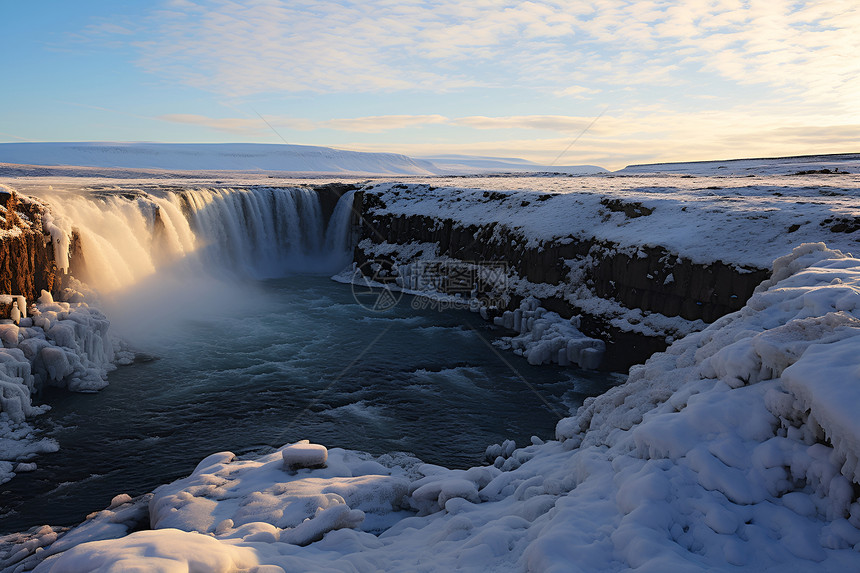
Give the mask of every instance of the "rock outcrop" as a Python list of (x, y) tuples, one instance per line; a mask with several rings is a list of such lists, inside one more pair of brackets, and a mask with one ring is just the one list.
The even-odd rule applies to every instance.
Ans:
[[(45, 209), (43, 205), (37, 201), (5, 190), (0, 190), (0, 227), (0, 294), (21, 294), (29, 301), (34, 301), (43, 289), (56, 294), (58, 285), (57, 273), (51, 236), (44, 230), (42, 222)], [(9, 309), (0, 304), (0, 317), (8, 317)]]

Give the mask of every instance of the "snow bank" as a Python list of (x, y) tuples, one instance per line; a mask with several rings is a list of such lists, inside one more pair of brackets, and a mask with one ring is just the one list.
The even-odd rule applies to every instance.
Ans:
[(802, 246), (774, 264), (774, 279), (759, 290), (744, 308), (681, 340), (632, 371), (628, 382), (586, 402), (576, 415), (557, 424), (557, 440), (516, 449), (511, 442), (487, 449), (494, 465), (454, 471), (398, 455), (372, 456), (336, 449), (328, 450), (327, 468), (285, 470), (283, 451), (243, 461), (226, 452), (204, 459), (191, 476), (157, 489), (149, 508), (154, 531), (140, 531), (116, 540), (85, 543), (42, 562), (35, 571), (84, 571), (119, 563), (155, 571), (185, 570), (199, 558), (212, 570), (303, 571), (451, 570), (608, 571), (843, 571), (860, 569), (860, 504), (857, 500), (858, 425), (855, 419), (860, 385), (860, 260), (816, 244)]

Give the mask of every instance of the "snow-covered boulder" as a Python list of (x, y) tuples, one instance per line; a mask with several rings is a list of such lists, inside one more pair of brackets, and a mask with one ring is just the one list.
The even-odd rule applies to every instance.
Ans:
[(327, 449), (321, 445), (308, 443), (310, 442), (305, 440), (298, 443), (285, 447), (282, 451), (284, 467), (292, 471), (303, 468), (314, 469), (324, 468), (328, 455)]

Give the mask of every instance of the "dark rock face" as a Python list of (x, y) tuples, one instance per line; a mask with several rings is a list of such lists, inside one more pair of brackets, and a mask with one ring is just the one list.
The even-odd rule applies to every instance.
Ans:
[(639, 252), (644, 253), (644, 257), (622, 253), (607, 246), (604, 250), (605, 256), (597, 259), (588, 274), (594, 285), (594, 293), (603, 298), (613, 298), (627, 307), (657, 312), (669, 316), (678, 316), (690, 320), (702, 319), (706, 322), (711, 322), (724, 315), (742, 308), (757, 286), (770, 275), (768, 270), (736, 267), (718, 261), (707, 265), (697, 264), (677, 256), (660, 247), (642, 247)]
[(312, 189), (318, 193), (324, 221), (329, 221), (337, 203), (341, 196), (350, 191), (360, 189), (356, 185), (340, 183), (331, 183), (329, 184), (316, 186)]
[[(384, 204), (370, 191), (364, 194), (361, 238), (373, 242), (405, 245), (413, 242), (436, 243), (440, 256), (475, 263), (502, 262), (518, 276), (534, 283), (557, 286), (559, 291), (572, 291), (584, 284), (594, 296), (619, 303), (627, 308), (654, 312), (673, 317), (711, 322), (726, 314), (741, 309), (759, 284), (770, 275), (767, 269), (739, 267), (719, 261), (701, 265), (660, 247), (647, 246), (631, 249), (590, 237), (565, 237), (535, 246), (529, 246), (526, 238), (515, 229), (506, 228), (496, 223), (463, 226), (450, 219), (441, 219), (423, 215), (397, 215), (386, 213)], [(541, 298), (542, 306), (565, 317), (580, 315), (582, 333), (607, 341), (606, 364), (611, 364), (613, 370), (625, 370), (668, 346), (666, 336), (650, 336), (622, 330), (609, 324), (610, 317), (594, 315), (577, 306), (576, 299), (560, 296)], [(611, 205), (633, 217), (648, 216), (648, 211), (635, 204)], [(355, 251), (355, 261), (360, 265), (375, 257), (358, 246)], [(398, 261), (389, 256), (381, 262), (385, 268), (410, 261)], [(507, 309), (517, 308), (522, 297), (513, 295)]]
[[(6, 206), (2, 223), (3, 232), (0, 236), (0, 294), (20, 294), (25, 296), (28, 303), (37, 299), (43, 289), (56, 294), (59, 287), (51, 237), (42, 230), (42, 222), (43, 206), (35, 201), (30, 201), (15, 194), (0, 192), (0, 204)], [(0, 308), (0, 318), (8, 316), (8, 308)]]

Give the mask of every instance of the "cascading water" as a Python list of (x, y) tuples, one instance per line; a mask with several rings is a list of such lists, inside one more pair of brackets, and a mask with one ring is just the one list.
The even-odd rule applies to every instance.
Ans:
[[(79, 272), (87, 283), (104, 293), (129, 287), (160, 270), (180, 266), (190, 273), (221, 274), (225, 273), (257, 279), (273, 278), (295, 273), (335, 273), (350, 260), (350, 221), (354, 191), (347, 193), (339, 200), (328, 223), (324, 219), (318, 192), (305, 188), (250, 187), (246, 188), (203, 188), (176, 190), (104, 191), (47, 197), (56, 225), (68, 239), (75, 234), (79, 236), (84, 270)], [(57, 268), (70, 269), (67, 254), (58, 248)]]

